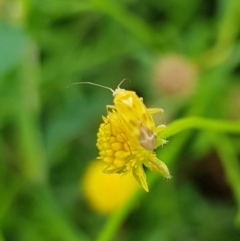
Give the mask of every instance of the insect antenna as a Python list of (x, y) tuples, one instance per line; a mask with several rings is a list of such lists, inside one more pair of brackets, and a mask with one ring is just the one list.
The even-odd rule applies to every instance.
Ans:
[(77, 83), (73, 83), (66, 87), (68, 88), (73, 85), (83, 84), (87, 84), (96, 86), (110, 90), (113, 94), (114, 92), (114, 90), (109, 87), (94, 83), (90, 82), (75, 82)]
[(125, 78), (125, 79), (122, 80), (117, 87), (117, 89), (118, 87), (119, 89), (123, 82), (127, 81), (125, 80), (129, 80), (129, 81), (131, 80)]

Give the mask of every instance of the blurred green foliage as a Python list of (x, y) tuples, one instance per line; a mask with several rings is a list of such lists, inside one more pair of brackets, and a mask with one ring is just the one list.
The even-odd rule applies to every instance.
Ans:
[[(125, 78), (132, 80), (124, 82), (124, 88), (134, 90), (143, 97), (147, 105), (165, 108), (165, 121), (192, 115), (225, 120), (240, 120), (240, 53), (239, 30), (240, 2), (236, 0), (227, 1), (223, 0), (196, 1), (186, 0), (139, 1), (135, 0), (0, 0), (0, 178), (0, 241), (63, 241), (96, 240), (107, 218), (95, 213), (86, 205), (79, 182), (88, 163), (98, 155), (95, 145), (96, 135), (106, 104), (112, 103), (111, 93), (97, 87), (83, 85), (66, 87), (72, 83), (82, 81), (89, 81), (114, 88)], [(235, 219), (237, 210), (240, 206), (240, 171), (239, 167), (240, 143), (239, 135), (220, 135), (202, 131), (190, 130), (169, 139), (170, 143), (164, 148), (159, 150), (159, 157), (168, 164), (174, 178), (167, 182), (159, 178), (151, 187), (149, 194), (143, 194), (115, 236), (115, 240), (146, 240), (150, 241), (165, 240), (240, 240), (240, 219)], [(154, 82), (154, 71), (157, 61), (169, 53), (184, 56), (196, 66), (197, 72), (196, 88), (194, 93), (184, 99), (164, 93), (160, 94)], [(233, 90), (237, 98), (233, 98)]]

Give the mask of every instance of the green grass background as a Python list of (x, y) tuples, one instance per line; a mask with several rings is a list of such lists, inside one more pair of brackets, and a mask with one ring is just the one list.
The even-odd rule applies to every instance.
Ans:
[[(159, 156), (169, 167), (174, 178), (170, 182), (148, 173), (151, 185), (149, 194), (143, 192), (134, 199), (134, 208), (125, 209), (126, 215), (118, 222), (116, 216), (106, 217), (96, 213), (87, 206), (79, 183), (88, 163), (98, 155), (95, 145), (98, 127), (101, 121), (101, 115), (106, 113), (106, 105), (112, 103), (112, 94), (106, 90), (91, 86), (80, 85), (67, 88), (72, 82), (89, 81), (115, 88), (123, 78), (131, 79), (123, 84), (124, 88), (133, 90), (143, 97), (146, 103), (165, 109), (166, 115), (171, 120), (191, 116), (225, 121), (240, 121), (239, 103), (231, 102), (231, 92), (237, 89), (240, 97), (240, 1), (236, 0), (163, 0), (159, 1), (113, 0), (0, 0), (0, 241), (86, 241), (93, 240), (204, 241), (208, 240), (235, 241), (240, 240), (240, 169), (239, 165), (240, 147), (239, 130), (230, 134), (220, 133), (211, 126), (202, 130), (190, 129), (169, 138), (169, 144), (158, 151)], [(182, 102), (171, 96), (162, 96), (157, 94), (152, 80), (155, 63), (169, 53), (179, 54), (186, 57), (196, 65), (198, 70), (197, 88), (193, 96)], [(117, 226), (109, 234), (108, 229), (115, 221)], [(234, 113), (234, 120), (229, 113)]]

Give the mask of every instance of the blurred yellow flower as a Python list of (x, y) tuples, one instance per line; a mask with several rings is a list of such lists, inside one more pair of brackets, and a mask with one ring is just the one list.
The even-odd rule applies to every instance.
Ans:
[[(157, 158), (155, 153), (153, 150), (147, 149), (140, 143), (138, 139), (134, 137), (121, 120), (117, 112), (113, 110), (108, 112), (108, 116), (103, 118), (103, 122), (100, 126), (98, 134), (97, 145), (99, 151), (99, 155), (98, 159), (102, 160), (105, 165), (104, 172), (110, 174), (114, 173), (123, 174), (132, 173), (135, 178), (142, 186), (148, 192), (148, 186), (146, 181), (146, 177), (145, 173), (143, 169), (143, 164), (151, 170), (156, 171), (166, 178), (170, 178), (171, 177), (168, 169), (166, 165), (161, 161)], [(156, 139), (156, 147), (165, 143), (166, 141), (162, 139)], [(164, 125), (159, 125), (156, 129), (157, 134), (161, 132), (165, 127)], [(147, 129), (143, 131), (147, 131)]]
[(109, 214), (115, 211), (123, 205), (134, 192), (138, 188), (138, 184), (130, 173), (122, 177), (120, 175), (116, 174), (107, 175), (102, 172), (103, 164), (98, 160), (92, 162), (87, 169), (83, 178), (82, 182), (83, 192), (89, 204), (93, 209), (102, 214)]

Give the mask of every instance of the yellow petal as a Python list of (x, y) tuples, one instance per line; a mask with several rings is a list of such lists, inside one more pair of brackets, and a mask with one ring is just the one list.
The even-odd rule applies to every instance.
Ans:
[(170, 173), (168, 169), (168, 168), (165, 163), (161, 161), (155, 156), (156, 157), (151, 158), (148, 160), (144, 162), (144, 165), (150, 169), (150, 170), (155, 171), (159, 173), (164, 177), (170, 179), (171, 177)]
[(149, 191), (148, 186), (146, 180), (146, 176), (144, 171), (142, 165), (135, 165), (137, 166), (133, 167), (132, 172), (134, 177), (145, 190), (146, 191), (148, 192)]

